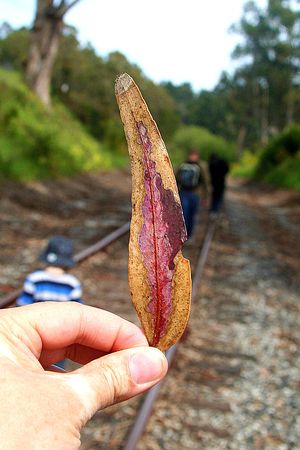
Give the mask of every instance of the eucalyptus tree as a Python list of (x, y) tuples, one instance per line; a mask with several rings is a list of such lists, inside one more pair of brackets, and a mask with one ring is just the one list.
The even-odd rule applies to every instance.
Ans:
[(244, 41), (236, 47), (232, 57), (241, 61), (240, 77), (244, 79), (244, 87), (248, 92), (248, 100), (252, 105), (252, 119), (257, 125), (261, 142), (266, 142), (270, 134), (281, 129), (295, 120), (295, 97), (292, 93), (299, 87), (300, 77), (300, 12), (295, 9), (295, 1), (289, 0), (269, 0), (266, 9), (259, 8), (254, 1), (247, 2), (244, 8), (243, 16), (239, 24), (232, 27), (233, 31), (240, 33), (243, 37)]
[(60, 37), (63, 31), (64, 23), (64, 15), (80, 0), (37, 0), (37, 5), (34, 23), (31, 31), (31, 35), (26, 73), (26, 78), (29, 85), (46, 106), (50, 106), (51, 101), (50, 96), (50, 86), (52, 70), (56, 55), (58, 50)]

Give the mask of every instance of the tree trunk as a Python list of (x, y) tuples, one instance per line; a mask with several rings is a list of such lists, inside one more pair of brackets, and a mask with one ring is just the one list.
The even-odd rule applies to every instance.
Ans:
[(252, 84), (252, 99), (253, 117), (255, 129), (256, 139), (259, 140), (260, 136), (259, 130), (260, 122), (260, 87), (258, 82), (256, 78), (254, 78)]
[(237, 158), (239, 162), (241, 158), (244, 150), (246, 133), (246, 129), (245, 125), (241, 125), (241, 127), (240, 127), (237, 139)]
[(37, 0), (37, 11), (32, 31), (26, 73), (27, 82), (32, 89), (46, 106), (50, 107), (51, 102), (50, 95), (50, 86), (52, 71), (56, 55), (58, 50), (60, 37), (63, 29), (63, 19), (64, 15), (78, 0), (74, 0), (68, 3), (64, 0), (60, 1), (59, 5), (55, 5), (54, 0)]
[(262, 88), (262, 94), (261, 115), (261, 142), (264, 146), (268, 143), (269, 135), (269, 90), (268, 86)]
[(287, 99), (286, 121), (286, 125), (288, 126), (292, 124), (294, 121), (294, 100), (295, 94), (291, 88), (290, 88), (286, 97)]

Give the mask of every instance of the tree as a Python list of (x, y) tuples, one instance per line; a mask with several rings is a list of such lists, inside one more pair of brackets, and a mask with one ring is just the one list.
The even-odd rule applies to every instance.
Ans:
[(31, 34), (29, 53), (26, 71), (26, 78), (29, 85), (46, 106), (50, 106), (50, 86), (52, 69), (58, 49), (60, 37), (62, 33), (64, 24), (63, 19), (65, 15), (79, 0), (68, 1), (64, 0), (57, 1), (53, 0), (37, 0), (37, 10)]
[(295, 98), (292, 94), (299, 84), (300, 70), (299, 72), (300, 55), (299, 51), (300, 41), (299, 29), (300, 25), (300, 13), (293, 9), (293, 2), (289, 0), (269, 0), (266, 10), (261, 9), (252, 1), (247, 2), (244, 9), (244, 14), (238, 26), (232, 28), (244, 37), (244, 43), (236, 47), (233, 56), (243, 62), (242, 70), (238, 70), (243, 76), (245, 84), (245, 89), (253, 93), (249, 97), (249, 103), (253, 105), (252, 114), (252, 119), (259, 130), (259, 139), (262, 143), (266, 143), (270, 133), (281, 130), (285, 125), (289, 124), (295, 120)]
[[(113, 88), (116, 77), (123, 72), (127, 72), (135, 79), (147, 101), (150, 109), (155, 119), (158, 123), (164, 139), (169, 142), (179, 124), (180, 119), (176, 109), (176, 103), (164, 87), (156, 84), (146, 77), (138, 66), (129, 62), (125, 56), (119, 52), (114, 52), (104, 57), (99, 56), (90, 44), (83, 46), (79, 41), (76, 29), (65, 24), (61, 38), (51, 77), (51, 97), (61, 101), (81, 122), (92, 135), (103, 142), (106, 146), (120, 153), (127, 153), (122, 125), (120, 119)], [(6, 24), (0, 31), (0, 67), (24, 72), (29, 47), (30, 33), (28, 29), (14, 30)]]
[(7, 69), (13, 69), (24, 72), (24, 71), (28, 57), (29, 39), (29, 30), (25, 28), (14, 30), (7, 24), (3, 24), (0, 28), (0, 65)]
[(176, 103), (177, 110), (183, 123), (188, 124), (190, 123), (190, 111), (192, 103), (195, 99), (195, 95), (192, 88), (191, 84), (187, 82), (183, 83), (178, 86), (174, 85), (171, 81), (161, 83), (163, 87), (167, 90), (172, 97)]

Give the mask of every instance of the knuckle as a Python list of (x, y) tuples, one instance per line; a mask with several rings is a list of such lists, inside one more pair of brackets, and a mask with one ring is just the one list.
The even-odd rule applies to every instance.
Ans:
[(128, 370), (126, 371), (124, 366), (116, 364), (113, 361), (103, 363), (103, 369), (102, 373), (104, 380), (104, 388), (106, 389), (105, 396), (108, 404), (112, 404), (117, 402), (121, 400), (126, 394), (130, 388), (131, 382)]

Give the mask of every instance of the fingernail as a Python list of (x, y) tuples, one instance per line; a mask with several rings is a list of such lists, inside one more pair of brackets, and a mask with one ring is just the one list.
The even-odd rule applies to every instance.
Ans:
[(142, 384), (153, 381), (157, 380), (163, 376), (165, 372), (166, 368), (165, 361), (163, 354), (157, 349), (153, 348), (145, 348), (144, 350), (134, 354), (130, 357), (129, 364), (129, 368), (131, 375), (133, 381), (137, 384)]

